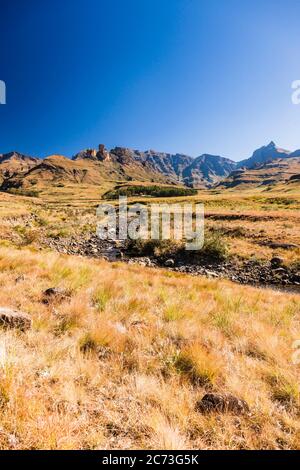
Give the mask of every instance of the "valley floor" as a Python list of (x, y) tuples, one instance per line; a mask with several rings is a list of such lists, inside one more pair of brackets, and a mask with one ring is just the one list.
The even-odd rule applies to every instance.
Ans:
[[(40, 241), (68, 238), (76, 230), (82, 234), (90, 234), (93, 228), (92, 208), (71, 206), (60, 207), (38, 199), (0, 194), (0, 307), (26, 313), (33, 322), (30, 329), (0, 327), (0, 449), (300, 449), (300, 415), (298, 354), (295, 341), (300, 340), (300, 295), (240, 285), (226, 280), (212, 279), (165, 270), (62, 254), (43, 248)], [(298, 229), (297, 197), (290, 205), (291, 209), (282, 209), (281, 199), (276, 202), (244, 198), (244, 207), (239, 206), (240, 219), (236, 222), (241, 228), (232, 235), (224, 232), (232, 229), (237, 195), (222, 201), (208, 195), (198, 198), (206, 201), (210, 212), (209, 226), (221, 229), (235, 255), (250, 257), (252, 252), (266, 260), (275, 254), (283, 255), (286, 264), (299, 262), (299, 248), (273, 249), (256, 243), (258, 237), (297, 243)], [(236, 405), (206, 409), (202, 398), (212, 393), (216, 400), (231, 394)], [(275, 215), (269, 229), (262, 217)], [(272, 215), (260, 205), (273, 206)], [(286, 235), (279, 237), (283, 227)]]

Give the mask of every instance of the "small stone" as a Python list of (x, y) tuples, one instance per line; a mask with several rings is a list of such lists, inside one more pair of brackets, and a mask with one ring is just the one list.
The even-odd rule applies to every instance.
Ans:
[(218, 276), (218, 274), (216, 272), (208, 270), (205, 270), (205, 275), (210, 276), (208, 277), (213, 277), (217, 278)]
[(277, 267), (281, 266), (284, 262), (284, 260), (280, 257), (273, 257), (271, 260), (271, 265), (275, 267)]
[(167, 267), (173, 267), (175, 263), (173, 259), (169, 259), (165, 261), (164, 265)]
[(285, 274), (286, 272), (286, 270), (284, 268), (280, 267), (278, 268), (276, 268), (273, 272), (277, 274), (282, 274), (280, 273)]
[(26, 314), (22, 312), (13, 310), (9, 308), (1, 307), (0, 308), (0, 325), (4, 327), (5, 328), (16, 328), (22, 331), (23, 331), (27, 330), (31, 328), (32, 324), (31, 318)]
[(218, 412), (223, 413), (230, 412), (236, 414), (242, 414), (249, 413), (249, 407), (247, 403), (243, 400), (238, 398), (233, 395), (229, 394), (223, 394), (225, 395), (210, 393), (204, 396), (201, 400), (197, 402), (195, 407), (196, 411), (203, 413)]
[(141, 266), (149, 267), (153, 265), (152, 264), (151, 259), (146, 257), (147, 258), (142, 258), (136, 259), (136, 262)]

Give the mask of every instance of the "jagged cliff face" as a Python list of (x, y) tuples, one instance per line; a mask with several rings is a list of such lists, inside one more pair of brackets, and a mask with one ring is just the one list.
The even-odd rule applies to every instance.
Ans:
[(158, 171), (171, 178), (176, 182), (180, 182), (183, 183), (183, 171), (193, 162), (193, 158), (183, 154), (173, 154), (157, 152), (153, 150), (149, 150), (143, 154), (146, 161), (154, 170)]
[(231, 160), (222, 157), (205, 154), (195, 159), (183, 172), (183, 180), (186, 185), (192, 185), (196, 187), (210, 187), (218, 182), (222, 179), (229, 175), (236, 167), (236, 163)]
[(146, 171), (162, 174), (168, 181), (177, 184), (183, 184), (193, 187), (207, 187), (217, 182), (222, 178), (226, 177), (236, 167), (236, 163), (228, 159), (219, 156), (203, 155), (195, 159), (189, 156), (182, 154), (172, 154), (150, 150), (143, 152), (122, 147), (115, 147), (108, 152), (104, 146), (99, 146), (99, 151), (86, 150), (77, 154), (74, 158), (75, 160), (87, 158), (94, 159), (100, 161), (109, 161), (117, 163), (121, 165), (142, 164)]

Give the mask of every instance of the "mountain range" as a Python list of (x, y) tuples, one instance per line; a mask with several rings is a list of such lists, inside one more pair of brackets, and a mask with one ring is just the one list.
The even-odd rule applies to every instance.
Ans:
[(250, 158), (243, 159), (239, 162), (220, 156), (205, 154), (195, 158), (179, 153), (174, 154), (154, 151), (155, 150), (141, 151), (118, 146), (108, 151), (102, 143), (97, 149), (86, 149), (79, 152), (71, 158), (60, 155), (52, 155), (43, 159), (24, 155), (18, 152), (12, 152), (5, 154), (0, 154), (0, 183), (2, 191), (14, 188), (31, 188), (37, 185), (61, 185), (65, 183), (100, 185), (103, 181), (147, 181), (164, 184), (179, 184), (196, 188), (211, 188), (219, 184), (226, 188), (238, 185), (240, 181), (247, 179), (247, 170), (255, 171), (269, 165), (275, 161), (287, 161), (287, 159), (296, 159), (300, 157), (300, 149), (293, 152), (279, 148), (273, 141), (267, 145), (255, 150)]
[(295, 157), (291, 158), (281, 158), (259, 164), (251, 168), (242, 167), (232, 171), (230, 175), (216, 185), (216, 189), (231, 189), (236, 188), (241, 189), (260, 188), (269, 190), (276, 185), (284, 183), (286, 188), (287, 189), (291, 190), (295, 184), (300, 182), (300, 157)]

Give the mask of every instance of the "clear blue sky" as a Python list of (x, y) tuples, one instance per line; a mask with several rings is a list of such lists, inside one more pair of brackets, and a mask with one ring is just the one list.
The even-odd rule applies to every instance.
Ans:
[(300, 107), (291, 103), (291, 82), (300, 78), (300, 1), (294, 0), (42, 0), (1, 2), (0, 53), (0, 80), (5, 80), (7, 87), (7, 105), (0, 105), (0, 153), (15, 149), (25, 153), (43, 156), (53, 153), (60, 153), (70, 156), (80, 149), (104, 143), (109, 147), (119, 145), (142, 149), (152, 148), (163, 151), (180, 152), (196, 156), (205, 152), (218, 154), (238, 160), (249, 156), (254, 149), (273, 140), (281, 146), (293, 149), (300, 148)]

